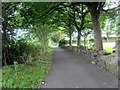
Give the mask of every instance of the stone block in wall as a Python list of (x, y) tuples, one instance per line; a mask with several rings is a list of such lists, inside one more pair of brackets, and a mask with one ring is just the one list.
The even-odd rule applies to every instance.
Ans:
[(72, 51), (75, 51), (75, 49), (76, 48), (72, 47)]
[(77, 47), (76, 48), (75, 46), (74, 51), (77, 52)]
[(114, 74), (117, 75), (118, 73), (118, 65), (116, 64), (112, 64), (114, 63), (110, 62), (109, 71)]
[(118, 78), (120, 81), (120, 67), (118, 67)]
[(72, 51), (74, 51), (74, 46), (72, 46)]
[(71, 47), (70, 45), (69, 50), (72, 50), (72, 46)]
[(112, 63), (117, 64), (118, 62), (118, 55), (116, 53), (112, 53), (114, 54), (109, 55), (109, 57)]
[(106, 63), (106, 69), (110, 71), (111, 66), (111, 62), (109, 61), (105, 61)]
[(105, 60), (109, 60), (111, 59), (107, 56), (101, 56), (100, 59), (101, 60), (107, 61)]
[(81, 53), (81, 49), (78, 49), (78, 53)]
[(105, 68), (106, 66), (105, 61), (103, 60), (101, 60), (97, 62), (97, 66), (98, 65), (101, 67)]
[(71, 51), (71, 47), (69, 45), (66, 49), (69, 51)]

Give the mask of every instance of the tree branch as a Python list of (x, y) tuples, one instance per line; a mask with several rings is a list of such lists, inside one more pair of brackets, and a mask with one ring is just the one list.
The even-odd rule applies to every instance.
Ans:
[[(64, 14), (66, 13), (64, 13), (59, 9), (56, 10), (60, 12), (60, 13)], [(73, 17), (71, 14), (67, 13), (72, 19)]]
[(108, 12), (114, 10), (118, 11), (119, 9), (120, 11), (120, 5), (118, 5), (118, 6), (111, 9), (106, 9), (108, 10), (102, 9), (102, 11)]
[(43, 19), (49, 15), (57, 9), (62, 3), (63, 2), (60, 3), (57, 5), (53, 7), (48, 11), (39, 17), (35, 19), (38, 19), (43, 18)]

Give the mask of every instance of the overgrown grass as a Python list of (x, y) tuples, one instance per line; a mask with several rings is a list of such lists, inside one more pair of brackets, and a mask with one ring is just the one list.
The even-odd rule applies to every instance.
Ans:
[(0, 69), (0, 90), (2, 87), (2, 69)]
[(52, 60), (52, 52), (53, 54), (52, 48), (49, 48), (48, 50), (48, 54), (47, 52), (44, 56), (43, 55), (41, 60), (38, 60), (30, 61), (25, 64), (19, 64), (11, 65), (3, 67), (2, 72), (2, 87), (5, 88), (34, 88), (41, 84), (44, 80), (48, 73), (50, 69)]

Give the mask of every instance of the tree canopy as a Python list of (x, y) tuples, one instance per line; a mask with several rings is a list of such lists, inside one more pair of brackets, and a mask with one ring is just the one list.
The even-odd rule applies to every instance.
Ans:
[[(91, 33), (95, 34), (94, 35), (94, 48), (97, 50), (101, 50), (103, 49), (102, 40), (102, 35), (101, 37), (102, 31), (108, 32), (106, 33), (112, 32), (105, 28), (107, 23), (105, 22), (109, 21), (110, 23), (110, 30), (117, 32), (115, 25), (118, 22), (117, 17), (118, 19), (117, 13), (119, 9), (119, 8), (116, 9), (117, 5), (115, 8), (105, 10), (104, 7), (107, 6), (106, 2), (78, 2), (80, 3), (74, 2), (24, 2), (3, 2), (2, 9), (3, 9), (2, 16), (2, 34), (3, 46), (2, 44), (3, 49), (2, 54), (3, 52), (3, 65), (10, 64), (14, 64), (12, 63), (16, 60), (11, 56), (15, 54), (12, 54), (17, 52), (12, 52), (14, 48), (15, 49), (19, 48), (18, 52), (20, 57), (23, 55), (24, 51), (21, 51), (23, 45), (24, 43), (24, 46), (28, 44), (25, 44), (33, 40), (38, 42), (41, 46), (41, 52), (46, 52), (48, 44), (49, 44), (50, 40), (54, 40), (53, 41), (58, 43), (61, 39), (65, 39), (66, 35), (68, 36), (69, 40), (69, 45), (72, 46), (72, 42), (73, 34), (75, 31), (77, 34), (77, 46), (81, 46), (81, 37), (83, 36), (85, 37)], [(21, 32), (26, 33), (25, 37), (20, 39), (17, 38), (18, 34), (16, 32), (20, 33)], [(65, 33), (63, 35), (59, 35), (61, 31), (63, 33)], [(21, 42), (21, 47), (20, 45)]]

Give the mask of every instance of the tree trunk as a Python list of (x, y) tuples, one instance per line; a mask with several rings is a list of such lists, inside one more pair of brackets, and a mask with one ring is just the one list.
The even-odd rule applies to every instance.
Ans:
[(92, 18), (93, 25), (94, 33), (94, 41), (95, 47), (94, 45), (95, 49), (96, 50), (103, 50), (103, 46), (102, 41), (101, 32), (99, 20), (99, 13), (98, 15), (95, 11), (93, 15), (93, 13), (91, 14)]
[(77, 46), (80, 46), (81, 42), (81, 32), (82, 31), (78, 30), (78, 34), (77, 41)]
[(84, 34), (84, 48), (86, 45), (86, 36)]
[(72, 35), (70, 31), (69, 34), (69, 46), (72, 46)]
[(105, 4), (105, 2), (90, 2), (85, 4), (87, 5), (87, 6), (90, 12), (92, 19), (93, 26), (94, 32), (94, 43), (95, 45), (94, 46), (96, 50), (103, 50), (103, 47), (101, 34), (100, 23), (99, 19), (101, 11), (102, 11), (103, 7)]
[(106, 39), (107, 37), (107, 43), (109, 40), (109, 34), (107, 32), (106, 37), (107, 35)]
[(6, 20), (9, 20), (5, 17), (3, 22), (2, 23), (2, 27), (3, 25), (2, 29), (3, 33), (2, 34), (2, 48), (3, 46), (2, 51), (2, 55), (3, 53), (2, 58), (2, 64), (3, 66), (9, 64), (7, 65), (12, 64), (13, 64), (13, 58), (12, 60), (10, 52), (9, 41), (10, 39), (7, 33), (7, 29), (8, 21)]

